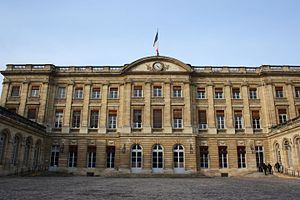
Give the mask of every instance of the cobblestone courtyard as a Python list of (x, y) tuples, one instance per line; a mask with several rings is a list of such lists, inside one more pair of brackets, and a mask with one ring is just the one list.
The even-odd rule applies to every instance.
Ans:
[(240, 199), (289, 199), (300, 199), (300, 180), (295, 179), (271, 178), (178, 178), (114, 178), (92, 177), (0, 177), (0, 199), (38, 199), (36, 200), (45, 199), (112, 199)]

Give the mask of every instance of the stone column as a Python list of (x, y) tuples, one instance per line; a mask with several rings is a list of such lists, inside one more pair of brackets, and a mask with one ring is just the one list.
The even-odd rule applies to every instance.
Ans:
[(163, 124), (164, 132), (167, 133), (172, 133), (172, 124), (171, 126), (172, 121), (171, 116), (172, 116), (171, 105), (171, 83), (169, 79), (164, 82), (164, 91), (163, 93), (165, 102), (165, 106), (162, 114), (163, 116)]
[(2, 84), (2, 88), (1, 101), (1, 106), (4, 107), (5, 107), (5, 106), (9, 93), (10, 82), (8, 80), (4, 79)]
[(48, 125), (47, 130), (47, 132), (51, 132), (51, 128), (54, 127), (54, 117), (55, 113), (54, 106), (54, 101), (56, 97), (56, 87), (54, 83), (49, 81), (48, 90), (49, 95), (48, 95), (45, 107), (44, 120), (46, 125)]
[(233, 169), (234, 169), (238, 168), (237, 157), (237, 142), (234, 140), (229, 140), (225, 142), (227, 143), (228, 158), (228, 168)]
[(82, 140), (78, 140), (78, 150), (77, 167), (80, 168), (86, 168), (87, 166), (87, 149), (88, 141), (85, 139), (80, 139)]
[(107, 129), (106, 128), (107, 122), (106, 124), (107, 118), (107, 106), (108, 90), (109, 84), (110, 83), (106, 82), (103, 84), (102, 91), (102, 98), (100, 114), (100, 123), (99, 127), (98, 132), (99, 133), (105, 134)]
[(143, 132), (146, 133), (151, 133), (152, 129), (151, 128), (151, 96), (151, 82), (147, 80), (145, 84), (145, 89), (144, 96), (145, 100), (144, 113), (145, 114), (144, 119)]
[[(121, 95), (122, 100), (122, 102), (120, 98), (120, 108), (121, 112), (120, 113), (120, 117), (122, 117), (122, 124), (123, 128), (122, 133), (127, 133), (128, 135), (131, 131), (131, 93), (131, 89), (132, 81), (130, 80), (128, 80), (124, 83), (122, 97)], [(144, 120), (143, 121), (144, 123)]]
[(262, 90), (263, 95), (262, 104), (265, 106), (262, 106), (262, 111), (264, 112), (265, 122), (265, 124), (267, 127), (268, 128), (272, 126), (277, 124), (277, 119), (275, 107), (274, 100), (273, 90), (273, 86), (272, 82), (268, 81), (266, 81)]
[(207, 86), (207, 96), (208, 104), (207, 115), (208, 129), (208, 133), (211, 134), (216, 134), (217, 132), (215, 120), (216, 120), (215, 117), (214, 102), (214, 98), (213, 83), (210, 82)]
[(29, 87), (29, 81), (24, 81), (22, 86), (21, 89), (22, 90), (20, 96), (20, 102), (18, 114), (24, 116), (26, 107), (27, 100)]
[(235, 130), (233, 122), (233, 114), (231, 98), (231, 83), (228, 81), (225, 85), (225, 92), (224, 92), (226, 103), (225, 119), (226, 127), (226, 133), (231, 134), (235, 134)]
[(190, 86), (190, 82), (185, 82), (184, 85), (184, 103), (184, 111), (183, 115), (184, 119), (184, 132), (187, 133), (193, 133), (192, 127), (191, 114), (191, 97)]
[(62, 167), (68, 167), (68, 157), (69, 147), (68, 143), (69, 144), (68, 140), (62, 139), (61, 144), (60, 142), (60, 147), (61, 149), (59, 155), (59, 165), (57, 166)]
[(242, 85), (242, 90), (243, 106), (243, 111), (245, 131), (246, 134), (253, 134), (253, 129), (251, 123), (251, 117), (249, 105), (248, 87), (248, 83), (244, 82)]
[(285, 91), (286, 97), (288, 101), (289, 107), (289, 115), (288, 119), (292, 119), (296, 117), (297, 116), (296, 111), (294, 98), (293, 87), (291, 80), (290, 82), (287, 82), (287, 84), (285, 88), (286, 88)]
[(63, 133), (69, 133), (70, 129), (71, 112), (72, 103), (73, 95), (73, 91), (74, 83), (73, 81), (68, 84), (66, 98), (66, 106), (64, 110), (64, 114), (62, 130)]
[(48, 92), (49, 82), (44, 80), (43, 85), (41, 89), (40, 98), (40, 104), (38, 112), (38, 117), (37, 121), (40, 123), (44, 123), (45, 121), (45, 114), (48, 107), (47, 103), (48, 99)]
[(83, 109), (82, 107), (82, 121), (80, 129), (80, 133), (88, 134), (86, 133), (88, 133), (89, 111), (89, 103), (90, 99), (91, 83), (92, 85), (91, 81), (89, 81), (85, 83), (84, 90)]

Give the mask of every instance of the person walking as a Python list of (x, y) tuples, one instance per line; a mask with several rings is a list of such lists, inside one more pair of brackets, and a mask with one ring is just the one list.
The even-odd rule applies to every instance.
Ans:
[(280, 165), (277, 161), (274, 166), (275, 170), (276, 168), (278, 173), (280, 172)]
[(263, 164), (263, 169), (266, 176), (267, 174), (267, 168), (268, 168), (266, 164), (264, 162)]
[(269, 162), (267, 167), (268, 167), (269, 174), (273, 174), (272, 170), (272, 166)]

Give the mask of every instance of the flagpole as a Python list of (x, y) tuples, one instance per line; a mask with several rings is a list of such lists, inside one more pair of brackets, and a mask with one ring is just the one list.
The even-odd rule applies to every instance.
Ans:
[(158, 33), (158, 28), (154, 39), (153, 46), (154, 47), (156, 52), (156, 56), (159, 56), (159, 48)]

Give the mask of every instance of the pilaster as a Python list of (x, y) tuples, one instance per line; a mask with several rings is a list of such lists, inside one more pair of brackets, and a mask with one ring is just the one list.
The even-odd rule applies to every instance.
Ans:
[(5, 106), (7, 99), (7, 98), (9, 94), (8, 94), (9, 92), (10, 82), (4, 79), (2, 84), (2, 88), (1, 101), (1, 106), (4, 107), (5, 107)]
[(40, 94), (40, 106), (38, 112), (38, 120), (36, 120), (40, 123), (44, 123), (45, 121), (45, 115), (46, 111), (48, 108), (47, 104), (48, 96), (48, 91), (49, 83), (48, 81), (44, 81), (43, 83), (42, 90)]
[(66, 106), (64, 112), (64, 116), (62, 130), (63, 133), (69, 133), (70, 129), (71, 112), (72, 102), (73, 96), (73, 92), (74, 82), (70, 82), (68, 85), (67, 89), (66, 102)]
[(172, 116), (171, 107), (171, 82), (169, 79), (164, 82), (164, 89), (163, 96), (164, 94), (165, 105), (163, 113), (163, 124), (164, 132), (167, 133), (172, 133), (171, 116)]
[(292, 119), (296, 117), (297, 116), (296, 113), (295, 102), (294, 100), (293, 89), (294, 91), (293, 87), (292, 82), (288, 82), (286, 86), (287, 89), (285, 90), (286, 92), (286, 96), (288, 101), (289, 107), (289, 115), (288, 119)]
[(242, 84), (242, 90), (243, 106), (243, 113), (244, 119), (245, 133), (248, 134), (253, 134), (253, 129), (251, 125), (251, 118), (249, 104), (248, 88), (248, 84), (247, 83), (243, 83), (245, 84)]
[(29, 81), (24, 81), (22, 86), (22, 90), (20, 96), (20, 102), (18, 114), (22, 116), (24, 116), (25, 112), (26, 105), (27, 101), (28, 93), (29, 85)]
[(105, 134), (107, 130), (106, 128), (107, 122), (107, 106), (108, 90), (109, 84), (110, 83), (106, 82), (103, 84), (102, 91), (102, 98), (101, 102), (100, 119), (100, 123), (99, 127), (98, 132), (99, 133)]
[(225, 85), (225, 92), (224, 92), (226, 104), (226, 112), (225, 116), (226, 128), (228, 134), (233, 134), (235, 133), (235, 129), (233, 123), (233, 114), (231, 98), (231, 83), (229, 82), (228, 81)]
[(84, 90), (84, 97), (83, 101), (82, 116), (82, 121), (80, 129), (80, 133), (84, 133), (86, 134), (88, 133), (88, 129), (89, 113), (89, 106), (90, 96), (91, 84), (93, 84), (89, 81), (85, 83)]
[(145, 91), (144, 95), (145, 101), (144, 113), (145, 115), (144, 119), (143, 131), (145, 133), (151, 133), (152, 129), (151, 128), (151, 96), (151, 83), (150, 81), (146, 81), (145, 86)]
[(215, 117), (214, 102), (214, 96), (213, 87), (213, 83), (209, 83), (207, 86), (207, 91), (208, 109), (207, 115), (208, 129), (208, 133), (211, 134), (216, 134), (217, 132), (215, 121)]

